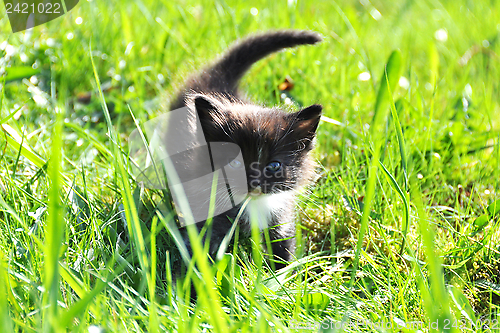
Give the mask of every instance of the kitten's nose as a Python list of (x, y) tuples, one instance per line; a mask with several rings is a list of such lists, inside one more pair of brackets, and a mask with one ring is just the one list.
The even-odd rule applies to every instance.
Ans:
[(249, 194), (253, 196), (257, 196), (261, 194), (262, 192), (260, 181), (261, 180), (255, 179), (251, 181), (250, 184)]
[(260, 196), (258, 195), (262, 194), (261, 186), (259, 185), (260, 186), (253, 187), (249, 193), (252, 196)]

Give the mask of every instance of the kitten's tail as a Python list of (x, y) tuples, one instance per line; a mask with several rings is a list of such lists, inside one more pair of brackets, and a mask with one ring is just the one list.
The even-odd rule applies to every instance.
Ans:
[(314, 44), (322, 40), (321, 36), (317, 32), (294, 30), (285, 30), (281, 31), (275, 31), (249, 37), (237, 43), (233, 46), (217, 61), (211, 66), (207, 68), (188, 80), (187, 84), (176, 99), (172, 104), (172, 109), (184, 106), (186, 94), (193, 92), (207, 93), (214, 92), (230, 97), (236, 96), (238, 82), (244, 74), (254, 63), (270, 54), (278, 51), (282, 49), (305, 44)]

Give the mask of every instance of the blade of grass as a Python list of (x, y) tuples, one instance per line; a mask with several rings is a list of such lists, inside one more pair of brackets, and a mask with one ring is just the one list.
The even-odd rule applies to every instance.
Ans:
[[(0, 124), (4, 124), (5, 123), (9, 120), (20, 110), (24, 107), (26, 106), (27, 101), (23, 101), (25, 102), (19, 103), (21, 104), (20, 106), (16, 108), (12, 111), (6, 116), (2, 119), (0, 119)], [(0, 101), (0, 110), (1, 108), (1, 99)]]
[(385, 122), (382, 120), (386, 119), (387, 115), (392, 99), (392, 94), (395, 90), (401, 73), (401, 55), (400, 51), (396, 50), (391, 53), (391, 54), (385, 66), (384, 72), (380, 82), (380, 86), (378, 92), (374, 108), (374, 115), (370, 129), (370, 133), (373, 139), (379, 138), (384, 133), (383, 129)]
[[(397, 135), (398, 143), (402, 165), (404, 176), (404, 183), (405, 191), (408, 192), (408, 174), (407, 167), (406, 146), (404, 137), (399, 119), (399, 111), (402, 107), (402, 103), (396, 103), (395, 105), (391, 98), (391, 111), (394, 124)], [(390, 89), (390, 86), (387, 87)]]
[(99, 138), (90, 132), (77, 125), (73, 123), (65, 123), (64, 126), (73, 130), (82, 138), (88, 139), (100, 153), (109, 158), (112, 154), (106, 146), (101, 142)]
[(48, 176), (51, 184), (48, 194), (48, 214), (45, 231), (44, 270), (44, 285), (45, 289), (44, 302), (46, 306), (44, 312), (44, 332), (52, 331), (58, 324), (58, 307), (57, 303), (60, 291), (59, 272), (59, 255), (63, 240), (65, 225), (64, 211), (60, 197), (61, 185), (61, 175), (60, 171), (62, 156), (62, 142), (61, 137), (63, 122), (62, 113), (58, 111), (56, 121), (54, 126), (52, 138), (54, 138), (52, 142), (51, 157), (48, 167)]
[[(356, 274), (359, 264), (359, 259), (364, 237), (368, 224), (368, 220), (370, 213), (371, 207), (375, 194), (375, 187), (380, 155), (380, 151), (383, 139), (383, 128), (388, 111), (387, 107), (391, 98), (390, 91), (393, 91), (399, 79), (401, 67), (401, 55), (399, 51), (393, 51), (389, 58), (385, 67), (375, 105), (374, 115), (370, 131), (372, 141), (374, 145), (374, 149), (372, 153), (372, 158), (368, 173), (368, 180), (366, 186), (366, 191), (360, 229), (358, 235), (354, 261), (349, 284), (349, 289), (352, 291)], [(353, 298), (349, 298), (350, 303)], [(391, 90), (389, 86), (394, 87)]]
[[(432, 138), (432, 133), (434, 113), (435, 102), (437, 97), (438, 85), (437, 85), (439, 74), (439, 54), (436, 47), (436, 43), (431, 43), (429, 46), (429, 57), (431, 81), (433, 92), (429, 108), (429, 116), (427, 128), (427, 133), (428, 133), (426, 142), (429, 146), (428, 150), (432, 156), (434, 153), (434, 141)], [(432, 170), (432, 166), (434, 161), (431, 157), (429, 160), (429, 169)]]
[[(194, 259), (199, 269), (201, 279), (195, 280), (195, 284), (198, 294), (198, 299), (205, 303), (212, 319), (212, 323), (216, 331), (226, 331), (229, 319), (223, 309), (215, 290), (214, 279), (214, 275), (208, 261), (208, 257), (201, 242), (189, 204), (187, 197), (182, 187), (174, 186), (170, 188), (174, 193), (178, 199), (179, 208), (183, 215)], [(214, 172), (213, 176), (207, 221), (204, 223), (209, 226), (214, 216), (215, 208), (215, 203), (217, 188), (218, 172)], [(173, 183), (182, 184), (171, 159), (167, 156), (163, 161), (163, 166), (168, 177)], [(176, 226), (172, 224), (168, 228), (175, 232)], [(177, 242), (182, 243), (182, 237)], [(188, 264), (192, 266), (193, 262)]]
[[(216, 287), (214, 284), (214, 274), (209, 265), (208, 258), (201, 243), (196, 227), (194, 223), (188, 223), (187, 229), (193, 252), (193, 257), (196, 261), (203, 279), (195, 282), (195, 286), (197, 287), (198, 296), (205, 303), (210, 314), (213, 320), (212, 323), (216, 331), (225, 331), (228, 329), (227, 325), (229, 319), (223, 309), (218, 296), (215, 291)], [(206, 224), (209, 225), (212, 221), (215, 210), (215, 202), (217, 187), (218, 173), (214, 171), (210, 199), (208, 217)], [(187, 197), (184, 203), (180, 200), (182, 205), (187, 205)], [(171, 167), (170, 172), (170, 176), (173, 169)]]
[(244, 211), (250, 200), (250, 198), (247, 198), (243, 203), (235, 219), (232, 224), (232, 226), (230, 230), (225, 236), (222, 241), (217, 252), (216, 259), (217, 260), (221, 260), (229, 245), (229, 243), (233, 236), (240, 219)]
[(30, 148), (27, 143), (23, 142), (21, 135), (13, 128), (7, 124), (2, 124), (1, 127), (5, 131), (8, 144), (16, 151), (21, 151), (21, 154), (25, 157), (36, 166), (40, 168), (44, 167), (47, 162)]
[(17, 66), (15, 67), (11, 67), (7, 68), (6, 72), (5, 81), (6, 83), (14, 81), (23, 79), (24, 78), (28, 78), (41, 72), (40, 71), (39, 69), (35, 69), (30, 66)]
[(3, 253), (0, 249), (0, 328), (2, 332), (13, 332), (12, 321), (10, 317), (9, 305), (7, 300), (10, 298), (8, 294), (10, 287), (8, 280), (7, 272), (4, 267), (4, 262), (5, 262)]
[(119, 266), (112, 270), (111, 269), (117, 261), (118, 255), (114, 255), (109, 261), (107, 265), (110, 269), (106, 270), (105, 277), (97, 277), (97, 282), (92, 290), (88, 291), (83, 281), (74, 275), (69, 268), (62, 264), (60, 264), (60, 271), (61, 277), (75, 292), (80, 298), (77, 302), (73, 304), (65, 313), (60, 316), (59, 321), (59, 327), (67, 329), (68, 327), (77, 316), (81, 314), (88, 308), (94, 317), (99, 317), (99, 308), (92, 302), (108, 285), (116, 277), (124, 270), (128, 262), (119, 262)]
[(403, 192), (396, 180), (384, 165), (381, 161), (380, 165), (388, 178), (393, 187), (400, 196), (403, 201), (405, 209), (405, 226), (403, 232), (403, 240), (400, 251), (400, 255), (402, 255), (404, 250), (406, 237), (408, 231), (409, 219), (409, 201), (407, 195), (407, 193)]
[[(404, 181), (404, 185), (405, 191), (403, 192), (397, 183), (398, 182), (392, 184), (396, 184), (399, 190), (398, 192), (402, 197), (405, 207), (405, 216), (403, 230), (403, 240), (401, 245), (400, 254), (401, 256), (403, 254), (406, 242), (406, 238), (408, 231), (410, 219), (409, 214), (409, 205), (410, 199), (408, 193), (409, 189), (408, 186), (407, 163), (406, 153), (405, 142), (399, 119), (398, 113), (395, 105), (391, 97), (390, 106), (392, 117), (397, 135), (398, 142), (403, 171)], [(391, 96), (392, 94), (389, 82), (387, 82), (387, 87)], [(384, 165), (381, 163), (384, 169), (384, 171), (388, 172)], [(394, 177), (391, 179), (395, 181)], [(388, 77), (385, 78), (388, 80)]]
[(151, 258), (151, 271), (149, 285), (150, 286), (149, 291), (150, 304), (149, 307), (150, 316), (149, 325), (149, 332), (159, 332), (158, 312), (157, 314), (155, 297), (156, 293), (156, 256), (157, 251), (156, 246), (156, 234), (158, 217), (154, 215), (152, 223), (150, 236)]
[(424, 302), (424, 307), (430, 320), (430, 324), (437, 323), (438, 330), (446, 331), (457, 332), (456, 326), (448, 325), (449, 329), (445, 330), (443, 328), (446, 322), (453, 323), (454, 319), (450, 311), (448, 293), (445, 284), (443, 268), (439, 253), (436, 251), (434, 242), (435, 238), (435, 234), (432, 227), (428, 222), (428, 218), (424, 210), (419, 193), (413, 193), (412, 196), (417, 209), (420, 233), (423, 241), (423, 248), (428, 266), (430, 285), (429, 290), (424, 287), (422, 283), (419, 284)]
[[(119, 142), (112, 123), (111, 118), (102, 90), (99, 77), (95, 65), (92, 54), (92, 48), (90, 45), (90, 56), (97, 87), (99, 92), (101, 104), (106, 120), (108, 128), (108, 135), (112, 142), (113, 148), (113, 160), (115, 168), (118, 172), (120, 184), (119, 188), (122, 196), (129, 235), (135, 247), (143, 274), (150, 275), (148, 256), (143, 236), (142, 230), (130, 187), (128, 175), (124, 163)], [(149, 281), (149, 276), (146, 280)]]

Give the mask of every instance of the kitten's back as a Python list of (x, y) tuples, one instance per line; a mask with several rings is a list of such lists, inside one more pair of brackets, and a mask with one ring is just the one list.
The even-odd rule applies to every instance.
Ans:
[(185, 101), (188, 94), (197, 93), (216, 93), (230, 99), (237, 97), (237, 90), (238, 82), (247, 70), (256, 62), (270, 54), (286, 48), (292, 47), (305, 44), (314, 44), (322, 40), (320, 35), (312, 31), (290, 30), (282, 30), (251, 36), (235, 44), (212, 65), (199, 72), (189, 79), (185, 86), (171, 105), (171, 109), (179, 108), (186, 105)]

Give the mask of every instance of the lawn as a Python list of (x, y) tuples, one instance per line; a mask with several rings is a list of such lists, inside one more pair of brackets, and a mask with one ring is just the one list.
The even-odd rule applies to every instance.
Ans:
[[(492, 0), (298, 1), (174, 1), (158, 0), (110, 1), (83, 0), (67, 14), (25, 32), (12, 33), (4, 7), (0, 6), (0, 326), (1, 332), (120, 332), (124, 331), (305, 332), (355, 332), (500, 331), (500, 2)], [(302, 194), (297, 210), (297, 260), (277, 272), (271, 271), (255, 236), (250, 242), (236, 240), (221, 260), (212, 265), (198, 246), (191, 266), (182, 251), (166, 192), (138, 188), (129, 170), (127, 139), (136, 126), (160, 114), (188, 74), (215, 58), (236, 40), (254, 32), (286, 28), (315, 30), (325, 37), (320, 45), (301, 47), (275, 54), (255, 64), (240, 84), (249, 97), (265, 105), (324, 105), (324, 116), (318, 130), (316, 156), (318, 164), (316, 181)], [(291, 90), (280, 92), (284, 82), (294, 82)]]

